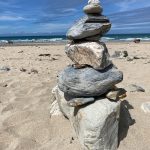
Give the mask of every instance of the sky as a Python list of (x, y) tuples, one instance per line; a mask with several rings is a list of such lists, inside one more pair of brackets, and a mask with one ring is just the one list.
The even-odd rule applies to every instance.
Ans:
[[(76, 21), (80, 18), (85, 15), (83, 12), (82, 8), (87, 4), (88, 0), (0, 0), (0, 35), (19, 34), (24, 34), (28, 33), (32, 34), (37, 33), (41, 34), (42, 33), (65, 33), (73, 24)], [(112, 26), (110, 33), (125, 33), (123, 34), (132, 33), (150, 33), (150, 0), (101, 0), (101, 4), (104, 10), (102, 15), (105, 15), (111, 20)]]

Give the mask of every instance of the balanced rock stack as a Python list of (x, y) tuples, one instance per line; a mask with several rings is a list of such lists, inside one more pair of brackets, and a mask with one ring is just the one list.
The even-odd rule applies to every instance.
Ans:
[(65, 116), (68, 117), (72, 125), (73, 126), (81, 144), (83, 150), (116, 150), (118, 143), (118, 125), (119, 121), (120, 105), (119, 98), (125, 96), (125, 91), (121, 89), (116, 88), (115, 84), (117, 84), (123, 80), (123, 75), (112, 63), (109, 58), (109, 54), (107, 48), (105, 44), (99, 41), (102, 36), (110, 30), (111, 24), (107, 18), (101, 14), (103, 10), (100, 4), (99, 0), (89, 0), (88, 5), (84, 7), (84, 12), (88, 15), (81, 19), (69, 30), (67, 34), (67, 38), (71, 41), (66, 47), (65, 51), (68, 57), (73, 61), (73, 65), (66, 67), (59, 75), (58, 81), (58, 85), (53, 91), (57, 101), (60, 109)]

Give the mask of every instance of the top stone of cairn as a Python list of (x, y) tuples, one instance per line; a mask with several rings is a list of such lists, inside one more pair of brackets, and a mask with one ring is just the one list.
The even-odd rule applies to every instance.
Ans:
[(101, 14), (103, 10), (100, 4), (100, 1), (98, 0), (90, 0), (88, 1), (88, 5), (86, 5), (83, 9), (86, 14)]

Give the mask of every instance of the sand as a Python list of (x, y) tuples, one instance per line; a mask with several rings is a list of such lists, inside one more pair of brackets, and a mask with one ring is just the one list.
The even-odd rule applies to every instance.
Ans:
[[(57, 84), (57, 75), (65, 66), (71, 62), (64, 53), (64, 45), (60, 45), (27, 46), (14, 46), (0, 47), (0, 68), (6, 66), (10, 68), (10, 71), (0, 71), (0, 150), (73, 150), (79, 150), (80, 148), (79, 143), (73, 131), (70, 126), (69, 121), (62, 116), (50, 118), (49, 111), (50, 106), (53, 101), (51, 93), (52, 88)], [(131, 61), (127, 61), (124, 59), (113, 59), (114, 63), (118, 68), (124, 72), (124, 81), (118, 86), (125, 87), (130, 84), (136, 84), (142, 86), (146, 91), (145, 93), (141, 93), (133, 92), (135, 93), (128, 92), (126, 97), (123, 102), (129, 110), (132, 119), (129, 128), (127, 124), (124, 125), (124, 134), (122, 134), (118, 150), (150, 150), (150, 114), (144, 113), (141, 109), (141, 103), (150, 101), (150, 43), (142, 43), (138, 44), (130, 43), (107, 43), (107, 45), (111, 54), (116, 50), (127, 50), (130, 55), (135, 55), (143, 58)], [(50, 54), (50, 56), (38, 56), (41, 54)], [(122, 118), (124, 120), (123, 115)]]

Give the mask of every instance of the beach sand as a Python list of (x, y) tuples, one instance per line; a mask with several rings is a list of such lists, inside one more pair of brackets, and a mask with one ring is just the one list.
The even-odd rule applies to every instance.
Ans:
[[(8, 71), (0, 71), (0, 150), (73, 150), (79, 150), (80, 148), (79, 143), (70, 125), (68, 120), (61, 116), (54, 117), (50, 118), (49, 110), (53, 99), (51, 93), (52, 88), (56, 85), (58, 73), (71, 63), (65, 54), (64, 49), (65, 45), (50, 45), (16, 46), (0, 47), (0, 68), (5, 66), (11, 69)], [(128, 92), (126, 97), (123, 102), (129, 110), (132, 120), (132, 122), (128, 128), (127, 124), (123, 125), (124, 132), (122, 133), (118, 150), (150, 150), (150, 114), (144, 113), (141, 109), (141, 103), (150, 101), (150, 42), (137, 44), (133, 43), (115, 43), (106, 43), (111, 55), (115, 51), (122, 50), (120, 51), (127, 50), (130, 55), (141, 57), (140, 59), (136, 59), (132, 61), (128, 61), (124, 59), (114, 59), (113, 61), (119, 69), (123, 71), (124, 75), (124, 81), (117, 86), (124, 87), (131, 84), (136, 84), (141, 86), (147, 91), (144, 93), (133, 92)], [(40, 54), (51, 54), (47, 56), (40, 56)]]

